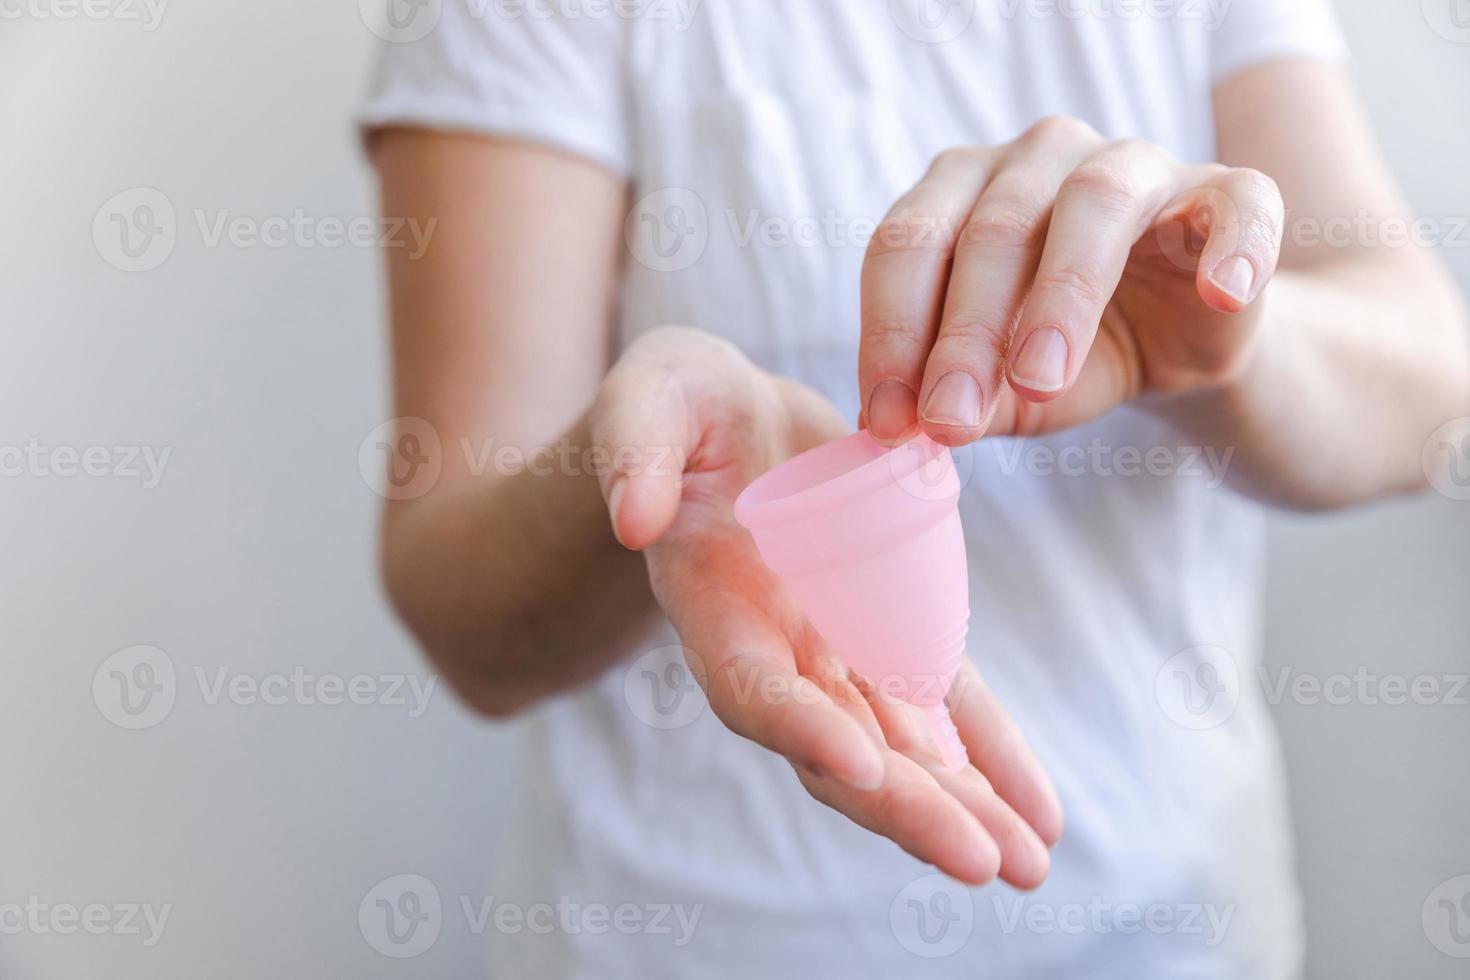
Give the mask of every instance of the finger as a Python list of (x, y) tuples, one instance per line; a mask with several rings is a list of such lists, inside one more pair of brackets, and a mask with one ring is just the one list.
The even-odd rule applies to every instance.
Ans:
[(858, 693), (865, 698), (887, 745), (896, 751), (925, 765), (930, 762), (943, 763), (943, 754), (926, 719), (921, 712), (883, 690), (870, 679), (851, 672), (851, 681)]
[(830, 774), (837, 782), (863, 791), (881, 787), (886, 770), (878, 745), (862, 725), (815, 682), (794, 672), (789, 644), (767, 616), (742, 596), (719, 589), (702, 588), (698, 597), (672, 597), (683, 600), (668, 603), (684, 645), (698, 652), (699, 664), (693, 671), (705, 691), (711, 709), (730, 730), (784, 756), (793, 763)]
[(1047, 846), (1054, 846), (1061, 837), (1064, 825), (1063, 811), (1052, 784), (1012, 719), (985, 683), (974, 665), (966, 661), (950, 689), (949, 704), (951, 713), (974, 766), (985, 775), (997, 793), (1036, 833)]
[(927, 355), (936, 334), (956, 236), (983, 188), (993, 153), (977, 148), (949, 150), (939, 155), (924, 178), (897, 202), (877, 228), (865, 254), (861, 280), (861, 336), (859, 356), (859, 383), (866, 424), (874, 437), (887, 443), (901, 438), (917, 424), (917, 396)]
[(770, 382), (788, 408), (790, 447), (795, 453), (833, 441), (851, 433), (852, 429), (828, 399), (811, 388), (785, 377), (769, 376)]
[(1040, 263), (1007, 361), (1010, 386), (1023, 400), (1048, 401), (1060, 396), (1075, 380), (1090, 348), (1104, 310), (1117, 287), (1133, 247), (1175, 190), (1176, 167), (1163, 151), (1142, 141), (1130, 140), (1107, 145), (1073, 170), (1058, 192)]
[(639, 551), (659, 539), (674, 520), (682, 492), (682, 461), (689, 457), (698, 440), (677, 373), (655, 359), (631, 355), (619, 361), (605, 379), (589, 417), (590, 434), (594, 445), (606, 456), (610, 465), (600, 468), (598, 477), (616, 537), (626, 546)]
[(859, 791), (872, 791), (883, 784), (883, 763), (874, 741), (855, 719), (813, 681), (761, 656), (744, 655), (728, 658), (711, 671), (707, 696), (713, 711), (730, 730), (798, 764), (829, 774), (838, 781)]
[(1004, 154), (963, 227), (956, 244), (938, 336), (926, 362), (920, 395), (922, 429), (931, 437), (947, 445), (961, 445), (980, 437), (997, 408), (1006, 348), (1037, 266), (1056, 194), (1066, 176), (1102, 142), (1102, 138), (1082, 121), (1059, 117), (1043, 120), (1020, 137)]
[(797, 672), (814, 683), (857, 722), (875, 745), (880, 747), (886, 744), (884, 733), (860, 687), (859, 679), (832, 653), (815, 629), (808, 621), (795, 631), (792, 644)]
[(1266, 175), (1251, 169), (1232, 169), (1216, 172), (1196, 188), (1180, 196), (1165, 209), (1161, 222), (1177, 216), (1189, 221), (1193, 227), (1208, 237), (1196, 271), (1198, 296), (1212, 309), (1227, 314), (1239, 312), (1259, 298), (1278, 266), (1285, 223), (1285, 206), (1278, 186)]
[(761, 372), (730, 342), (690, 328), (662, 327), (644, 333), (628, 347), (603, 382), (588, 418), (592, 441), (610, 465), (598, 465), (598, 477), (616, 535), (629, 549), (642, 550), (661, 538), (675, 519), (683, 491), (685, 465), (695, 456), (708, 426), (736, 419), (748, 421), (754, 408), (770, 397), (769, 376)]
[(969, 764), (956, 771), (946, 764), (923, 713), (863, 679), (857, 677), (855, 687), (867, 698), (890, 746), (925, 769), (941, 788), (957, 799), (980, 821), (997, 845), (1000, 853), (999, 877), (1016, 887), (1027, 889), (1039, 886), (1050, 871), (1050, 860), (1046, 846), (1031, 827), (999, 797), (984, 774)]
[(998, 877), (1015, 887), (1027, 890), (1037, 888), (1044, 882), (1050, 871), (1050, 856), (1046, 845), (1029, 825), (997, 795), (981, 773), (970, 766), (956, 772), (941, 763), (929, 762), (924, 767), (940, 786), (978, 818), (997, 845), (1001, 858)]
[(893, 751), (885, 753), (887, 768), (882, 786), (874, 792), (858, 792), (813, 772), (797, 770), (803, 786), (816, 799), (839, 811), (861, 826), (890, 839), (913, 856), (962, 881), (979, 886), (993, 880), (1000, 870), (1001, 858), (997, 844), (973, 813), (943, 788), (917, 763)]

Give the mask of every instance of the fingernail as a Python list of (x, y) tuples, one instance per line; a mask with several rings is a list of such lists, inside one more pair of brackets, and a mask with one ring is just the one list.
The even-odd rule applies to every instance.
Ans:
[(1254, 268), (1248, 259), (1237, 255), (1228, 259), (1217, 267), (1211, 278), (1212, 282), (1224, 292), (1242, 303), (1249, 302), (1251, 291), (1255, 276)]
[(627, 480), (625, 476), (617, 476), (614, 481), (609, 491), (608, 498), (608, 510), (615, 537), (618, 533), (618, 517), (624, 495), (626, 490)]
[(909, 386), (900, 381), (890, 379), (879, 384), (870, 396), (867, 413), (868, 428), (874, 437), (881, 440), (891, 440), (900, 437), (913, 423), (916, 415), (917, 397)]
[(1065, 385), (1068, 355), (1067, 341), (1059, 329), (1049, 326), (1034, 330), (1023, 343), (1010, 369), (1010, 377), (1013, 382), (1033, 391), (1047, 393), (1058, 391)]
[(978, 384), (971, 375), (963, 371), (953, 371), (941, 378), (931, 392), (925, 404), (923, 415), (924, 420), (933, 423), (970, 428), (978, 426), (981, 420), (981, 394)]
[(841, 780), (856, 790), (867, 792), (875, 791), (882, 786), (885, 778), (884, 763), (874, 748), (859, 766), (854, 766)]

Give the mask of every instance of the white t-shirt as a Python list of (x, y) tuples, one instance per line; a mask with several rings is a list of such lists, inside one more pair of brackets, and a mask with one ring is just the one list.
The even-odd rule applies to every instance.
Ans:
[[(521, 817), (499, 853), (497, 900), (552, 909), (495, 938), (496, 976), (508, 979), (563, 977), (1062, 977), (1277, 978), (1299, 969), (1301, 921), (1278, 749), (1256, 678), (1261, 522), (1255, 507), (1218, 485), (1224, 458), (1195, 454), (1186, 439), (1148, 416), (1123, 408), (1095, 424), (1042, 440), (989, 440), (959, 453), (972, 586), (970, 651), (1054, 778), (1069, 820), (1046, 886), (1024, 895), (1004, 885), (964, 889), (808, 798), (783, 760), (729, 733), (711, 714), (681, 666), (667, 626), (644, 638), (600, 682), (540, 705), (527, 738)], [(1046, 114), (1078, 115), (1109, 137), (1144, 137), (1193, 162), (1214, 158), (1211, 86), (1226, 74), (1271, 57), (1339, 58), (1343, 50), (1325, 0), (442, 0), (399, 9), (362, 121), (516, 135), (580, 153), (629, 178), (636, 198), (618, 328), (622, 341), (659, 324), (690, 324), (732, 339), (761, 365), (814, 386), (855, 418), (860, 264), (874, 224), (946, 146), (1005, 142)]]

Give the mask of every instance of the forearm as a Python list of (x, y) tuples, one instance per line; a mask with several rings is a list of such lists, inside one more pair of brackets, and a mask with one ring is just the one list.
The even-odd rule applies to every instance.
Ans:
[(1449, 279), (1434, 262), (1369, 258), (1334, 261), (1318, 269), (1280, 272), (1263, 298), (1265, 319), (1257, 345), (1239, 376), (1223, 387), (1159, 404), (1158, 411), (1208, 445), (1233, 452), (1228, 480), (1240, 491), (1272, 503), (1298, 509), (1325, 509), (1422, 487), (1421, 448), (1431, 432), (1446, 421), (1470, 413), (1470, 369), (1464, 309)]
[(605, 668), (624, 638), (649, 621), (655, 611), (643, 557), (622, 547), (614, 537), (587, 448), (591, 445), (585, 416), (566, 433), (553, 465), (528, 467), (507, 475), (462, 478), (418, 500), (394, 504), (385, 518), (382, 555), (385, 581), (396, 608), (446, 679), (477, 709), (495, 716), (510, 714), (537, 699), (583, 682)]

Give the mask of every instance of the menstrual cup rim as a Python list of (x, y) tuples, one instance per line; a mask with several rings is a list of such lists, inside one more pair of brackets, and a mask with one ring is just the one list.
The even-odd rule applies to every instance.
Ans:
[[(813, 507), (839, 499), (852, 500), (878, 491), (917, 472), (924, 464), (946, 450), (921, 433), (907, 442), (895, 446), (859, 465), (836, 476), (773, 499), (759, 500), (761, 488), (769, 484), (777, 473), (805, 458), (853, 441), (867, 441), (882, 447), (865, 429), (806, 451), (774, 467), (748, 485), (734, 502), (734, 515), (738, 523), (749, 529), (772, 526), (808, 517)], [(916, 445), (921, 449), (895, 467), (894, 458), (900, 451)]]

